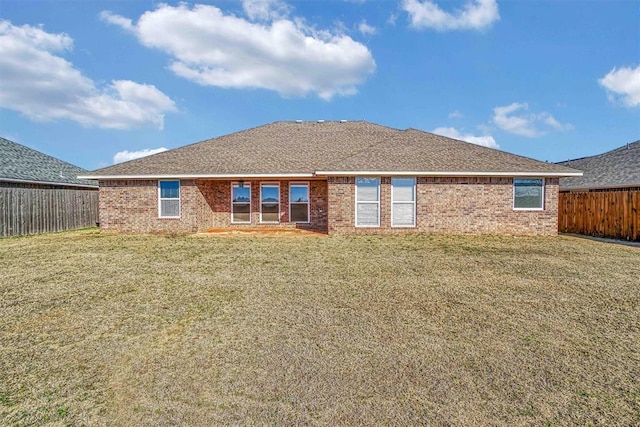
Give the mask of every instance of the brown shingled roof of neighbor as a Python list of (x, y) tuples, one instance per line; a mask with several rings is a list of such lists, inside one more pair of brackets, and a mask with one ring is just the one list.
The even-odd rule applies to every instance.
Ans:
[(569, 176), (579, 174), (577, 170), (564, 166), (543, 162), (413, 129), (399, 130), (363, 121), (333, 122), (277, 122), (200, 142), (94, 171), (85, 177), (105, 179), (123, 177), (205, 177), (255, 175), (283, 176), (296, 175), (320, 176), (345, 173), (388, 172), (419, 172), (425, 175), (472, 174), (501, 174)]

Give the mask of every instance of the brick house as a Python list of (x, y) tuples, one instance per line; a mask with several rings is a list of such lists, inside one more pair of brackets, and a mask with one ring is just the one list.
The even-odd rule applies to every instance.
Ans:
[(304, 228), (331, 234), (431, 233), (532, 234), (552, 235), (557, 233), (559, 177), (581, 176), (577, 170), (561, 165), (546, 163), (413, 129), (399, 130), (366, 122), (296, 122), (272, 123), (97, 170), (81, 178), (99, 180), (100, 228), (105, 231), (191, 233), (214, 228)]

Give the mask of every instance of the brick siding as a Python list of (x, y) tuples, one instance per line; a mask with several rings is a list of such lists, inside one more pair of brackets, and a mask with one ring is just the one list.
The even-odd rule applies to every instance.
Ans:
[(355, 227), (355, 177), (328, 177), (328, 199), (329, 209), (328, 230), (329, 234), (384, 234), (417, 233), (551, 235), (557, 234), (558, 190), (558, 178), (545, 179), (544, 210), (531, 211), (513, 210), (513, 179), (506, 177), (418, 177), (416, 181), (416, 226), (411, 228), (391, 228), (391, 177), (380, 177), (380, 227)]
[(180, 194), (181, 202), (181, 218), (159, 218), (158, 211), (158, 180), (110, 180), (99, 182), (99, 221), (101, 230), (134, 233), (146, 232), (151, 233), (192, 233), (198, 231), (198, 206), (204, 204), (204, 198), (193, 180), (181, 180)]
[[(212, 228), (302, 228), (323, 232), (327, 232), (327, 182), (318, 180), (306, 181), (295, 180), (267, 181), (244, 181), (245, 185), (251, 186), (251, 223), (231, 224), (231, 191), (232, 181), (204, 180), (181, 180), (180, 195), (180, 218), (158, 218), (158, 180), (106, 180), (100, 182), (99, 205), (101, 230), (131, 233), (190, 233), (202, 231)], [(289, 223), (289, 184), (302, 182), (309, 183), (310, 213), (310, 223)], [(280, 223), (260, 223), (260, 185), (267, 182), (280, 184)]]
[[(261, 227), (268, 228), (303, 228), (323, 232), (327, 232), (327, 205), (326, 201), (327, 187), (327, 182), (319, 180), (304, 181), (296, 180), (266, 180), (262, 181), (256, 180), (243, 180), (245, 186), (250, 186), (251, 192), (251, 223), (231, 223), (231, 189), (234, 181), (197, 180), (197, 184), (208, 206), (209, 213), (206, 214), (207, 220), (200, 223), (201, 231), (210, 228), (257, 228)], [(289, 187), (290, 183), (307, 183), (309, 187), (310, 211), (310, 223), (294, 223), (289, 221)], [(261, 184), (279, 184), (280, 202), (280, 223), (260, 223), (260, 192)]]
[[(548, 235), (557, 234), (558, 208), (558, 178), (545, 179), (545, 210), (533, 211), (513, 211), (513, 179), (505, 177), (469, 178), (444, 177), (418, 177), (416, 189), (416, 226), (411, 228), (391, 228), (391, 177), (380, 177), (380, 227), (370, 228), (355, 227), (355, 177), (329, 177), (328, 180), (308, 180), (310, 196), (310, 224), (289, 223), (289, 183), (302, 181), (281, 180), (275, 181), (244, 180), (245, 185), (251, 185), (251, 224), (231, 224), (231, 181), (205, 180), (181, 180), (181, 215), (180, 219), (158, 218), (158, 180), (112, 180), (100, 181), (100, 224), (102, 230), (135, 233), (143, 232), (162, 233), (192, 233), (213, 228), (300, 227), (333, 234), (369, 234), (418, 233)], [(280, 223), (260, 223), (260, 183), (280, 184)]]

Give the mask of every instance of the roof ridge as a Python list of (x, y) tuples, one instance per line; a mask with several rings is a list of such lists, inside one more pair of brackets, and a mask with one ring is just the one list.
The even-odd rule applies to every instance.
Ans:
[(586, 156), (578, 158), (571, 159), (563, 161), (556, 163), (563, 164), (575, 161), (590, 159), (597, 158), (612, 154), (615, 152), (621, 152), (628, 149), (636, 149), (636, 144), (639, 149), (640, 147), (640, 139), (623, 145), (605, 152), (589, 156)]
[(86, 172), (86, 169), (22, 144), (0, 137), (0, 150), (3, 154), (0, 158), (0, 180), (16, 182), (26, 182), (62, 185), (74, 185), (95, 187), (96, 183), (90, 181), (78, 179), (77, 176)]

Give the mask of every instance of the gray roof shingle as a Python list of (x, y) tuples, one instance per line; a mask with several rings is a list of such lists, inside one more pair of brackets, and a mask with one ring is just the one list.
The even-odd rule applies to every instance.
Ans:
[(89, 176), (96, 177), (154, 176), (241, 175), (261, 175), (322, 174), (326, 172), (419, 172), (440, 174), (455, 173), (493, 173), (570, 174), (579, 172), (568, 167), (539, 161), (413, 129), (399, 130), (363, 121), (348, 122), (277, 122), (227, 135), (171, 150), (151, 156), (93, 171)]
[(12, 181), (77, 186), (86, 186), (95, 187), (97, 183), (93, 181), (78, 179), (78, 175), (86, 174), (86, 170), (38, 151), (0, 137), (0, 181)]
[(578, 177), (562, 178), (559, 186), (563, 189), (577, 189), (596, 188), (619, 187), (633, 187), (640, 186), (640, 140), (599, 155), (576, 159), (558, 163), (558, 164), (578, 169), (583, 170), (583, 177)]

